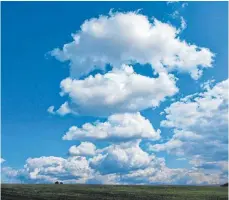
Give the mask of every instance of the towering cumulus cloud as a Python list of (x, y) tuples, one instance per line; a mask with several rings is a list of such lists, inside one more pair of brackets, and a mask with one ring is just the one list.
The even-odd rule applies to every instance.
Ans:
[(128, 64), (136, 63), (145, 64), (149, 63), (156, 72), (160, 72), (177, 70), (181, 72), (186, 72), (191, 75), (193, 79), (198, 79), (202, 74), (203, 69), (211, 67), (214, 55), (209, 49), (190, 44), (183, 40), (179, 39), (179, 30), (178, 30), (170, 24), (164, 23), (156, 19), (149, 19), (148, 17), (137, 12), (130, 12), (124, 13), (118, 12), (114, 13), (110, 12), (110, 15), (106, 16), (102, 15), (97, 18), (93, 18), (85, 21), (81, 26), (81, 29), (77, 33), (73, 34), (73, 41), (64, 45), (62, 49), (55, 48), (51, 53), (51, 54), (61, 61), (70, 61), (71, 71), (71, 77), (78, 78), (79, 76), (87, 74), (97, 68), (104, 69), (106, 64), (110, 64), (115, 67), (119, 68), (123, 63)]

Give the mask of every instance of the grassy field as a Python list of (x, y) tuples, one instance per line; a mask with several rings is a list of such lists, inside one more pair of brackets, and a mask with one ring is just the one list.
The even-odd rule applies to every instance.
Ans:
[(217, 187), (193, 186), (122, 186), (88, 185), (48, 185), (50, 184), (42, 185), (37, 185), (7, 184), (2, 184), (1, 187), (2, 188), (1, 193), (2, 200), (52, 200), (56, 199), (61, 200), (93, 200), (91, 199), (100, 200), (128, 200), (126, 199), (135, 200), (200, 200), (226, 200), (228, 196), (228, 188)]

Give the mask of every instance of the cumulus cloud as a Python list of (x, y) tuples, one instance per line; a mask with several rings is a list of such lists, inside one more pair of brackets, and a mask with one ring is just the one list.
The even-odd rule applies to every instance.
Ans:
[(82, 142), (81, 144), (77, 146), (75, 145), (71, 147), (70, 146), (69, 153), (70, 155), (75, 156), (91, 156), (95, 155), (96, 151), (96, 147), (93, 143), (87, 142)]
[(228, 157), (227, 155), (228, 149), (228, 79), (212, 86), (212, 82), (207, 82), (203, 88), (206, 91), (199, 93), (189, 95), (177, 102), (173, 103), (167, 108), (165, 110), (166, 116), (166, 120), (162, 121), (161, 125), (165, 127), (174, 128), (174, 135), (170, 140), (165, 143), (152, 145), (149, 148), (154, 151), (166, 151), (173, 154), (185, 156), (192, 158), (201, 154), (202, 166), (206, 166), (213, 162), (222, 163), (222, 161), (227, 161)]
[(194, 133), (201, 129), (206, 134), (210, 136), (214, 136), (213, 132), (218, 133), (217, 137), (225, 136), (225, 132), (227, 129), (227, 122), (228, 114), (227, 116), (228, 106), (228, 79), (217, 84), (212, 88), (207, 87), (205, 92), (193, 95), (189, 95), (188, 98), (184, 98), (180, 101), (174, 103), (169, 107), (165, 109), (166, 115), (166, 120), (162, 121), (161, 124), (162, 126), (175, 128), (187, 130), (195, 130)]
[(174, 130), (174, 134), (175, 133), (172, 138), (165, 143), (152, 145), (149, 145), (149, 150), (158, 152), (163, 151), (167, 151), (168, 153), (172, 153), (178, 155), (185, 155), (184, 151), (182, 151), (182, 148), (187, 148), (185, 149), (192, 148), (193, 143), (198, 142), (200, 142), (203, 138), (202, 136), (197, 134), (190, 131), (176, 130)]
[(90, 163), (93, 168), (95, 168), (100, 171), (100, 172), (105, 174), (110, 173), (125, 173), (131, 170), (135, 170), (140, 168), (144, 168), (148, 166), (151, 160), (152, 159), (150, 155), (142, 150), (139, 146), (140, 142), (140, 140), (136, 140), (138, 141), (134, 141), (118, 144), (119, 145), (114, 144), (110, 146), (99, 151), (97, 156), (96, 156), (90, 160)]
[(122, 177), (125, 182), (130, 184), (131, 182), (135, 182), (138, 184), (165, 184), (165, 183), (169, 184), (179, 182), (183, 174), (186, 170), (181, 168), (175, 169), (171, 169), (166, 166), (164, 158), (160, 158), (154, 157), (148, 166), (144, 169), (140, 169), (133, 171), (130, 172)]
[[(50, 54), (60, 61), (69, 61), (70, 67), (71, 77), (77, 78), (99, 68), (104, 69), (107, 63), (118, 68), (123, 64), (141, 63), (142, 65), (147, 64), (151, 64), (152, 68), (157, 72), (174, 71), (185, 72), (190, 74), (193, 79), (198, 79), (202, 74), (204, 68), (212, 67), (212, 64), (214, 55), (209, 49), (185, 42), (179, 38), (179, 30), (169, 24), (161, 22), (155, 18), (151, 20), (148, 17), (137, 12), (129, 12), (125, 13), (117, 12), (114, 13), (110, 12), (108, 16), (101, 15), (97, 18), (93, 18), (85, 21), (81, 26), (77, 33), (72, 35), (73, 37), (73, 41), (64, 45), (62, 49), (56, 48)], [(183, 29), (186, 25), (183, 22)]]
[(175, 84), (177, 79), (172, 75), (162, 72), (157, 78), (152, 78), (136, 74), (131, 66), (122, 65), (121, 69), (114, 69), (104, 75), (98, 74), (88, 77), (83, 80), (79, 80), (68, 78), (64, 79), (61, 83), (61, 95), (68, 95), (70, 98), (70, 102), (68, 106), (71, 110), (71, 112), (83, 115), (102, 116), (108, 116), (115, 113), (132, 112), (137, 112), (144, 109), (157, 106), (168, 97), (172, 96), (179, 91)]
[(25, 180), (28, 181), (28, 180), (36, 182), (52, 182), (57, 180), (61, 180), (63, 181), (67, 180), (76, 179), (80, 182), (80, 181), (84, 182), (83, 180), (89, 176), (92, 172), (89, 166), (88, 162), (85, 157), (81, 157), (77, 156), (67, 158), (67, 159), (59, 157), (56, 157), (52, 156), (48, 157), (42, 156), (44, 157), (34, 158), (28, 158), (25, 165), (23, 170), (20, 172), (21, 176), (23, 175)]
[[(227, 180), (227, 174), (216, 171), (210, 171), (202, 170), (202, 168), (196, 166), (192, 169), (184, 169), (180, 168), (174, 169), (168, 168), (164, 158), (159, 158), (152, 154), (150, 154), (141, 149), (139, 140), (129, 142), (125, 142), (118, 144), (113, 144), (101, 149), (97, 149), (95, 155), (89, 159), (83, 156), (71, 156), (68, 158), (55, 157), (53, 156), (47, 157), (31, 158), (27, 159), (24, 168), (17, 170), (7, 167), (2, 168), (2, 175), (12, 182), (41, 183), (48, 183), (56, 181), (62, 181), (65, 183), (79, 183), (122, 184), (154, 184), (158, 183), (162, 184), (218, 184)], [(221, 165), (225, 165), (225, 163), (221, 163)]]
[[(91, 166), (100, 172), (101, 176), (111, 174), (114, 182), (114, 178), (118, 182), (124, 184), (190, 184), (218, 184), (222, 182), (227, 180), (227, 174), (218, 170), (219, 171), (209, 171), (204, 169), (198, 168), (189, 169), (181, 168), (174, 168), (172, 169), (166, 166), (165, 158), (159, 158), (142, 150), (140, 146), (140, 140), (123, 143), (117, 145), (112, 145), (97, 152), (99, 154), (90, 160)], [(218, 165), (225, 167), (226, 163), (222, 162)]]
[(63, 140), (96, 140), (126, 140), (146, 138), (152, 140), (156, 140), (160, 139), (160, 130), (155, 130), (149, 120), (144, 117), (139, 113), (133, 113), (115, 114), (108, 117), (107, 121), (103, 122), (89, 123), (84, 124), (81, 129), (73, 125), (63, 137)]

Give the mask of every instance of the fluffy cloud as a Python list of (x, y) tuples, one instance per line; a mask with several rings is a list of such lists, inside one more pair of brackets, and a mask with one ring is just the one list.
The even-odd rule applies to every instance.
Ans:
[(89, 177), (92, 172), (89, 166), (89, 164), (85, 157), (73, 156), (75, 157), (70, 157), (66, 159), (59, 157), (50, 156), (50, 157), (28, 158), (24, 167), (23, 170), (21, 170), (19, 174), (27, 181), (42, 182), (52, 182), (57, 180), (61, 180), (64, 181), (74, 179), (79, 181), (77, 182), (85, 182), (84, 180)]
[(69, 152), (70, 155), (75, 156), (91, 156), (95, 155), (96, 151), (96, 147), (93, 143), (87, 142), (83, 142), (79, 145), (77, 146), (73, 145), (75, 146), (70, 147)]
[(2, 163), (6, 161), (2, 158), (1, 157), (0, 163)]
[(208, 170), (199, 168), (185, 169), (180, 168), (174, 169), (168, 168), (164, 158), (159, 158), (142, 150), (139, 144), (139, 140), (135, 141), (122, 143), (118, 145), (112, 145), (103, 149), (97, 151), (98, 155), (93, 158), (89, 161), (91, 167), (99, 171), (101, 177), (111, 175), (112, 181), (116, 180), (116, 182), (123, 184), (189, 184), (218, 184), (227, 180), (227, 174), (219, 170), (217, 171)]
[(125, 140), (147, 138), (147, 139), (156, 140), (160, 138), (160, 130), (155, 131), (152, 125), (149, 120), (144, 118), (140, 113), (127, 113), (123, 114), (116, 114), (109, 116), (107, 120), (103, 123), (101, 122), (97, 122), (93, 124), (89, 123), (84, 124), (81, 129), (75, 126), (71, 127), (68, 131), (63, 137), (64, 140), (121, 140)]
[(217, 162), (216, 166), (228, 159), (227, 153), (228, 151), (228, 80), (225, 80), (216, 84), (215, 86), (212, 86), (212, 81), (206, 83), (203, 88), (206, 91), (187, 96), (179, 101), (172, 104), (167, 108), (165, 110), (166, 116), (166, 120), (162, 121), (161, 125), (165, 127), (174, 128), (174, 133), (175, 133), (171, 139), (165, 143), (153, 145), (149, 148), (154, 151), (166, 151), (178, 155), (182, 155), (192, 158), (200, 154), (204, 167), (204, 162), (206, 169), (209, 163)]
[(187, 153), (188, 149), (189, 151), (193, 149), (192, 145), (196, 143), (196, 142), (199, 143), (203, 138), (202, 136), (197, 134), (190, 131), (188, 131), (174, 130), (174, 134), (175, 133), (172, 138), (165, 143), (152, 145), (149, 145), (149, 150), (158, 152), (163, 151), (167, 151), (168, 153), (172, 153), (178, 155), (185, 155), (185, 152), (181, 149), (185, 148)]
[(138, 141), (134, 141), (123, 143), (116, 145), (112, 145), (99, 151), (97, 156), (93, 157), (90, 161), (91, 166), (92, 166), (98, 170), (105, 174), (108, 173), (122, 173), (127, 172), (131, 170), (135, 170), (140, 168), (144, 168), (148, 166), (152, 158), (149, 154), (145, 152), (139, 147), (140, 141), (141, 140), (136, 140)]
[(87, 20), (81, 25), (81, 29), (75, 34), (73, 34), (73, 41), (64, 45), (62, 49), (55, 48), (51, 53), (51, 54), (61, 61), (70, 61), (71, 71), (71, 76), (77, 78), (82, 75), (87, 74), (97, 68), (105, 69), (106, 64), (110, 64), (115, 67), (119, 67), (123, 63), (128, 64), (135, 63), (146, 64), (150, 63), (157, 72), (177, 70), (181, 72), (189, 72), (193, 79), (198, 79), (202, 74), (204, 68), (212, 67), (213, 54), (209, 49), (200, 47), (193, 44), (189, 44), (185, 41), (179, 40), (179, 31), (171, 25), (166, 23), (163, 23), (155, 19), (150, 20), (148, 17), (137, 12), (130, 12), (124, 13), (118, 12), (114, 13), (110, 12), (109, 16), (100, 15), (98, 18), (94, 18)]
[[(87, 158), (83, 156), (70, 156), (69, 158), (53, 157), (54, 156), (47, 157), (31, 158), (27, 159), (26, 163), (22, 169), (17, 170), (7, 167), (2, 168), (2, 175), (12, 182), (41, 183), (47, 182), (48, 184), (58, 180), (67, 183), (84, 183), (117, 184), (154, 184), (158, 183), (162, 184), (218, 184), (227, 181), (227, 174), (216, 171), (207, 171), (195, 165), (195, 168), (189, 170), (180, 168), (174, 169), (168, 168), (164, 158), (159, 158), (142, 150), (140, 146), (140, 140), (136, 140), (134, 141), (121, 143), (116, 145), (111, 145), (101, 149), (97, 149), (95, 155), (91, 158)], [(221, 163), (221, 165), (226, 165), (225, 163)]]
[(205, 86), (206, 91), (202, 93), (198, 94), (190, 95), (188, 97), (184, 98), (180, 101), (174, 103), (169, 107), (165, 109), (166, 115), (166, 120), (162, 121), (161, 125), (167, 127), (172, 127), (184, 129), (197, 129), (193, 127), (204, 128), (208, 128), (206, 127), (210, 126), (215, 129), (221, 126), (214, 127), (209, 121), (210, 120), (216, 125), (219, 121), (219, 125), (223, 126), (227, 126), (227, 113), (228, 107), (227, 109), (228, 101), (228, 79), (217, 84), (212, 88), (209, 86), (207, 87)]
[(104, 75), (98, 74), (94, 76), (90, 76), (83, 80), (78, 80), (69, 78), (65, 79), (61, 82), (61, 95), (67, 95), (70, 97), (71, 101), (68, 106), (74, 112), (83, 115), (108, 116), (114, 113), (133, 112), (139, 111), (151, 107), (155, 107), (159, 105), (161, 101), (164, 101), (166, 97), (173, 96), (178, 90), (175, 84), (176, 80), (174, 76), (161, 72), (157, 78), (152, 78), (140, 75), (135, 73), (132, 67), (126, 65), (122, 65), (121, 69), (114, 69)]
[(129, 184), (133, 183), (131, 182), (135, 182), (138, 184), (165, 184), (165, 183), (169, 184), (179, 182), (183, 174), (186, 170), (184, 169), (172, 169), (168, 168), (165, 164), (165, 160), (162, 158), (156, 158), (156, 156), (146, 169), (139, 169), (126, 174), (122, 177), (123, 181)]

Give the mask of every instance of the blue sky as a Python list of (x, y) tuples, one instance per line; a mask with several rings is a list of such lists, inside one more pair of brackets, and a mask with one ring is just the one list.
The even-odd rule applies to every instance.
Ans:
[[(132, 180), (130, 174), (156, 167), (155, 161), (160, 163), (158, 169), (165, 163), (164, 171), (171, 174), (172, 183), (212, 184), (214, 180), (223, 181), (227, 175), (220, 167), (224, 166), (227, 161), (227, 147), (221, 151), (215, 147), (219, 144), (227, 144), (227, 120), (217, 117), (220, 112), (224, 113), (227, 108), (226, 97), (222, 95), (228, 92), (224, 82), (228, 77), (227, 67), (228, 63), (228, 9), (227, 2), (178, 2), (174, 3), (160, 2), (2, 2), (2, 146), (1, 155), (5, 161), (1, 164), (6, 169), (2, 176), (4, 181), (9, 180), (9, 166), (11, 171), (16, 171), (15, 180), (21, 179), (26, 182), (35, 181), (42, 182), (59, 179), (66, 181), (84, 181), (89, 183), (98, 180), (105, 184), (109, 179), (116, 183), (135, 183), (136, 179)], [(109, 106), (105, 103), (95, 102), (108, 98), (116, 93), (110, 87), (104, 88), (95, 81), (95, 87), (87, 86), (85, 80), (91, 75), (102, 74), (101, 79), (110, 73), (119, 79), (126, 76), (124, 72), (129, 67), (120, 67), (123, 64), (132, 65), (135, 72), (132, 76), (137, 86), (143, 84), (137, 91), (132, 87), (124, 88), (136, 96), (127, 98), (123, 92), (117, 93), (117, 97), (124, 95), (125, 100), (120, 104), (115, 104), (113, 98)], [(57, 159), (62, 159), (66, 162), (74, 165), (78, 165), (74, 159), (86, 159), (84, 168), (89, 168), (90, 176), (78, 178), (70, 172), (66, 180), (50, 173), (43, 179), (38, 176), (42, 174), (45, 166), (36, 166), (35, 161), (31, 164), (27, 159), (42, 158), (47, 159), (51, 166), (56, 165)], [(94, 135), (89, 139), (85, 137), (67, 140), (62, 139), (70, 127), (77, 126), (80, 130), (76, 134), (90, 134), (81, 128), (84, 123), (93, 123), (98, 120), (102, 122), (109, 122), (113, 128), (103, 130), (117, 139), (107, 138), (102, 140), (98, 139), (98, 129), (92, 130)], [(125, 16), (128, 24), (132, 24), (132, 16), (153, 26), (152, 17), (167, 25), (166, 27), (155, 26), (153, 31), (161, 35), (165, 34), (165, 39), (160, 44), (153, 36), (147, 39), (143, 38), (145, 33), (134, 33), (131, 28), (140, 27), (142, 23), (130, 25), (129, 29), (122, 29)], [(77, 33), (82, 38), (79, 47), (69, 47), (66, 52), (62, 51), (64, 44), (70, 44), (73, 40), (71, 33)], [(73, 81), (69, 92), (67, 88), (69, 83), (65, 81), (63, 87), (67, 95), (60, 97), (60, 82), (68, 77)], [(39, 168), (40, 172), (32, 179), (30, 174), (17, 175), (23, 171), (25, 163), (30, 166), (30, 173)], [(139, 179), (140, 184), (159, 183), (160, 175), (154, 175), (151, 180), (145, 178)], [(117, 137), (116, 125), (124, 127), (133, 134), (126, 141), (123, 135), (128, 134), (123, 131)], [(203, 107), (201, 111), (197, 110), (194, 114), (190, 112), (189, 102), (194, 102)], [(139, 126), (145, 131), (139, 133), (122, 123), (125, 118), (132, 127)], [(68, 111), (61, 114), (56, 111), (64, 102), (68, 102)], [(198, 153), (192, 149), (199, 149), (200, 142), (215, 141), (213, 146), (208, 147), (203, 145)], [(105, 23), (103, 31), (108, 35), (103, 37), (99, 29), (93, 28), (95, 22), (99, 24)], [(174, 178), (175, 173), (187, 170), (193, 170), (185, 177)], [(159, 75), (152, 72), (161, 72), (165, 68), (167, 76), (163, 79), (153, 82)], [(115, 148), (127, 156), (128, 162), (116, 157)], [(183, 29), (174, 38), (170, 35), (171, 27)], [(196, 93), (199, 99), (191, 98), (183, 104), (181, 98)], [(156, 54), (164, 59), (162, 69), (157, 64)], [(102, 64), (95, 69), (96, 61), (92, 61), (90, 56), (96, 56)], [(206, 47), (206, 51), (197, 50), (191, 51), (191, 44), (195, 44), (197, 48)], [(203, 136), (202, 140), (192, 142), (193, 134)], [(83, 151), (96, 147), (99, 152), (88, 154)], [(180, 63), (172, 64), (171, 57), (175, 55), (180, 59)], [(193, 78), (196, 69), (203, 70), (203, 75)], [(121, 163), (112, 170), (112, 179), (108, 169), (114, 163)], [(113, 22), (111, 15), (103, 21), (101, 15), (108, 16), (111, 9), (113, 9)], [(179, 116), (180, 111), (186, 118), (194, 123), (190, 124)], [(214, 126), (199, 123), (195, 121), (207, 120)], [(140, 161), (132, 155), (131, 151), (139, 152)], [(168, 45), (176, 40), (179, 50)], [(207, 179), (204, 174), (209, 173), (209, 167), (214, 176)], [(196, 173), (203, 174), (203, 180), (196, 180)], [(103, 70), (103, 64), (109, 63), (113, 66)], [(137, 118), (137, 122), (128, 121), (128, 117)], [(86, 24), (85, 20), (90, 21), (83, 31), (81, 25)], [(81, 151), (77, 146), (86, 142), (90, 146), (82, 145)], [(112, 119), (108, 121), (113, 115), (117, 122), (112, 125)], [(160, 138), (156, 139), (157, 129), (160, 129)], [(210, 155), (205, 155), (207, 147), (211, 149)], [(215, 127), (217, 132), (204, 132)], [(74, 145), (74, 153), (69, 152), (69, 148)], [(123, 42), (119, 44), (119, 40), (112, 39), (115, 35)], [(65, 56), (66, 62), (61, 61), (60, 56)], [(102, 53), (106, 57), (104, 62), (100, 56)], [(223, 158), (215, 161), (219, 153)], [(166, 125), (161, 125), (168, 115)], [(179, 104), (184, 105), (184, 110), (180, 110)], [(81, 58), (90, 60), (80, 63)], [(147, 84), (153, 88), (146, 91)], [(111, 89), (111, 93), (100, 92)], [(180, 26), (183, 18), (185, 27)], [(85, 93), (84, 89), (92, 92), (92, 94)], [(173, 76), (167, 82), (168, 74)], [(182, 41), (186, 41), (186, 46), (182, 46)], [(102, 160), (94, 161), (102, 155)], [(48, 112), (50, 105), (55, 107)], [(157, 45), (162, 52), (158, 54)], [(151, 52), (153, 56), (151, 61), (151, 56), (146, 56)], [(132, 102), (134, 109), (128, 107)], [(56, 159), (49, 161), (51, 155)], [(203, 89), (203, 83), (209, 89)], [(181, 131), (180, 135), (176, 135), (176, 131)], [(169, 141), (173, 143), (172, 147), (168, 145)], [(133, 163), (132, 169), (127, 163)], [(124, 172), (122, 166), (129, 170)], [(187, 55), (182, 53), (190, 50)], [(123, 117), (126, 112), (131, 114)], [(142, 27), (137, 30), (147, 30)], [(141, 77), (143, 82), (137, 82)], [(151, 101), (157, 102), (157, 107)], [(186, 136), (186, 132), (193, 133)], [(128, 45), (133, 45), (131, 50)], [(215, 92), (219, 89), (222, 93)], [(135, 114), (140, 111), (140, 116)], [(141, 140), (140, 145), (136, 140)], [(212, 83), (208, 81), (215, 79)], [(107, 146), (109, 150), (103, 149)], [(156, 158), (152, 159), (153, 154)], [(56, 48), (60, 49), (54, 52)], [(174, 137), (176, 141), (174, 146)]]

